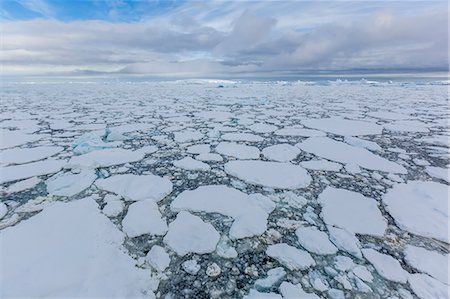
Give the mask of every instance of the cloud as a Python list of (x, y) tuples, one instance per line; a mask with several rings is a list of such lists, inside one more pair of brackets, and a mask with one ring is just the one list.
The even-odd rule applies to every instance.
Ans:
[[(293, 74), (304, 71), (360, 69), (410, 69), (423, 70), (448, 68), (448, 9), (445, 5), (433, 3), (413, 5), (409, 2), (391, 4), (387, 3), (374, 8), (373, 3), (337, 2), (328, 7), (321, 3), (313, 4), (309, 2), (288, 2), (278, 6), (271, 2), (236, 2), (189, 3), (163, 15), (143, 19), (138, 22), (118, 22), (94, 20), (64, 22), (53, 19), (36, 19), (24, 21), (7, 20), (1, 22), (3, 41), (0, 58), (4, 74), (29, 74), (74, 73), (95, 74), (100, 73), (123, 74), (143, 74), (163, 76), (227, 76)], [(322, 22), (313, 16), (324, 9)]]

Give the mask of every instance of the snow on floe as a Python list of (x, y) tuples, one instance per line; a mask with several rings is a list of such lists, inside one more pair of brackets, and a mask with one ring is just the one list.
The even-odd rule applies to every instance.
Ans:
[(351, 120), (338, 117), (331, 117), (329, 118), (313, 119), (303, 120), (301, 123), (307, 127), (324, 131), (330, 133), (338, 135), (349, 136), (372, 135), (382, 134), (383, 127), (374, 123), (369, 122), (365, 121), (355, 120)]
[(416, 120), (399, 120), (401, 121), (397, 121), (387, 124), (384, 125), (384, 128), (391, 131), (406, 132), (420, 132), (424, 133), (429, 131), (428, 127), (427, 129), (427, 124)]
[(4, 218), (3, 217), (7, 214), (8, 210), (7, 205), (2, 202), (0, 202), (0, 220)]
[(80, 172), (81, 173), (74, 174), (70, 173), (58, 174), (50, 178), (45, 182), (46, 184), (47, 190), (50, 195), (65, 196), (71, 196), (75, 195), (91, 186), (97, 177), (97, 176), (94, 170), (87, 169)]
[(106, 134), (106, 130), (98, 130), (100, 131), (89, 132), (85, 133), (76, 139), (72, 144), (72, 149), (74, 154), (79, 155), (86, 154), (93, 151), (98, 150), (117, 147), (118, 144), (114, 143), (105, 143), (102, 139)]
[(175, 220), (169, 224), (169, 230), (164, 239), (164, 243), (174, 250), (177, 254), (183, 256), (189, 253), (195, 253), (202, 254), (214, 252), (221, 236), (212, 225), (203, 221), (202, 219), (182, 210), (177, 216)]
[(373, 151), (380, 151), (383, 149), (375, 142), (370, 141), (355, 137), (350, 136), (346, 136), (344, 139), (345, 143), (346, 143), (353, 146), (367, 149)]
[(311, 181), (311, 177), (305, 169), (300, 166), (287, 163), (256, 161), (230, 161), (225, 164), (225, 172), (230, 175), (234, 176), (251, 184), (274, 188), (285, 189), (295, 189), (307, 187)]
[(212, 153), (203, 153), (205, 154), (200, 154), (195, 157), (196, 160), (207, 162), (222, 162), (223, 160), (222, 156), (218, 154)]
[(390, 280), (395, 282), (406, 283), (408, 277), (408, 273), (402, 268), (398, 260), (389, 255), (383, 254), (373, 249), (361, 249), (364, 256), (374, 267), (379, 274), (386, 279)]
[(175, 132), (174, 135), (174, 140), (178, 143), (184, 143), (192, 141), (196, 141), (201, 139), (205, 136), (200, 132), (195, 130), (187, 130), (185, 131), (179, 132)]
[(226, 156), (230, 156), (239, 159), (259, 159), (260, 155), (260, 151), (257, 147), (234, 143), (232, 142), (221, 142), (216, 146), (215, 151), (218, 153)]
[(239, 141), (256, 142), (260, 142), (264, 140), (262, 137), (254, 134), (248, 133), (228, 133), (223, 135), (220, 137), (224, 140), (231, 141)]
[(110, 149), (96, 150), (79, 156), (75, 156), (70, 159), (66, 167), (69, 168), (94, 168), (105, 167), (139, 161), (144, 158), (146, 152), (142, 150), (136, 150), (134, 151), (122, 149), (116, 148), (118, 149)]
[(425, 172), (429, 174), (431, 176), (438, 179), (444, 180), (450, 183), (450, 169), (448, 168), (444, 168), (431, 166), (427, 166), (425, 169)]
[(402, 229), (421, 236), (432, 238), (449, 243), (449, 231), (448, 224), (449, 220), (448, 203), (449, 186), (434, 182), (410, 181), (405, 184), (400, 184), (396, 185), (383, 196), (383, 201), (386, 206), (386, 209), (394, 219), (396, 224)]
[(282, 299), (284, 298), (280, 295), (275, 293), (269, 292), (271, 293), (267, 293), (256, 291), (258, 290), (251, 289), (248, 294), (243, 297), (243, 299)]
[(331, 187), (327, 187), (318, 197), (318, 202), (321, 204), (322, 208), (321, 216), (326, 224), (339, 227), (353, 233), (377, 236), (383, 236), (387, 226), (387, 222), (383, 217), (374, 199), (366, 197), (359, 193), (343, 189), (339, 189)]
[(278, 129), (278, 127), (270, 124), (260, 123), (257, 123), (250, 125), (248, 128), (257, 133), (270, 133)]
[(49, 159), (36, 162), (12, 166), (4, 167), (1, 169), (0, 180), (0, 184), (17, 180), (26, 179), (31, 177), (49, 174), (57, 172), (63, 168), (66, 164), (66, 161)]
[(427, 249), (410, 245), (407, 245), (404, 252), (405, 254), (405, 260), (408, 265), (437, 279), (443, 283), (448, 284), (449, 280), (448, 264), (450, 258), (449, 254), (442, 254), (438, 252), (434, 251), (427, 250)]
[(338, 250), (330, 241), (326, 233), (321, 231), (314, 227), (299, 227), (295, 232), (296, 235), (301, 246), (310, 252), (312, 252), (321, 255), (335, 254)]
[(119, 297), (154, 298), (152, 291), (158, 283), (152, 279), (149, 271), (135, 267), (135, 261), (125, 253), (123, 246), (124, 236), (109, 219), (101, 214), (95, 201), (89, 198), (79, 200), (67, 203), (58, 202), (45, 208), (42, 212), (14, 226), (0, 231), (0, 238), (2, 253), (8, 259), (3, 259), (0, 295), (1, 298), (22, 297), (57, 297), (61, 298), (76, 297), (103, 297), (108, 298)]
[(170, 264), (170, 257), (163, 247), (156, 245), (154, 245), (151, 249), (146, 256), (146, 259), (152, 267), (156, 270), (160, 272), (163, 272)]
[(210, 145), (208, 144), (198, 144), (190, 146), (186, 149), (187, 154), (188, 153), (195, 154), (202, 154), (209, 153), (210, 151)]
[(139, 201), (134, 203), (129, 206), (128, 211), (122, 222), (122, 227), (124, 232), (130, 237), (135, 237), (140, 236), (145, 234), (156, 235), (164, 235), (167, 231), (167, 226), (166, 222), (162, 218), (162, 216), (155, 202), (147, 200), (143, 201)]
[(42, 180), (36, 177), (33, 177), (28, 179), (16, 182), (17, 183), (12, 184), (5, 189), (6, 194), (10, 194), (23, 191), (29, 189), (33, 188), (41, 182), (42, 182)]
[(300, 165), (305, 168), (309, 170), (316, 170), (327, 171), (338, 172), (342, 169), (342, 165), (338, 163), (332, 162), (325, 160), (311, 160), (307, 161), (304, 161), (300, 162)]
[(5, 164), (20, 164), (32, 162), (36, 161), (41, 160), (54, 155), (62, 151), (63, 149), (62, 147), (46, 146), (39, 147), (29, 148), (24, 148), (16, 149), (18, 148), (8, 149), (0, 152), (0, 163)]
[(248, 195), (237, 190), (223, 185), (211, 185), (209, 186), (203, 186), (191, 191), (184, 191), (171, 203), (171, 209), (175, 211), (186, 210), (196, 212), (219, 213), (233, 218), (234, 220), (230, 230), (230, 238), (237, 239), (263, 234), (267, 228), (267, 221), (269, 213), (275, 208), (275, 204), (268, 198), (262, 195), (256, 196)]
[(308, 293), (304, 291), (300, 283), (295, 285), (291, 283), (286, 282), (282, 282), (279, 288), (279, 290), (283, 297), (283, 299), (319, 299), (321, 298), (317, 295), (313, 293)]
[(285, 127), (276, 131), (275, 132), (276, 135), (282, 136), (311, 137), (315, 137), (326, 136), (326, 133), (322, 132), (322, 131), (303, 128), (301, 127), (294, 126), (290, 127)]
[(185, 170), (198, 171), (206, 171), (210, 170), (210, 166), (207, 164), (203, 162), (194, 159), (190, 157), (186, 157), (179, 160), (173, 162), (173, 165), (177, 167)]
[(294, 159), (299, 155), (301, 151), (296, 147), (289, 144), (276, 144), (278, 145), (274, 145), (264, 148), (262, 151), (262, 153), (267, 159), (279, 162), (288, 162)]
[(156, 202), (160, 201), (167, 195), (171, 193), (173, 186), (169, 179), (153, 175), (142, 175), (125, 174), (121, 175), (116, 175), (103, 179), (98, 179), (95, 183), (96, 186), (103, 190), (117, 194), (125, 198), (125, 200), (131, 201), (150, 200)]
[(352, 146), (342, 142), (336, 141), (327, 137), (311, 137), (296, 145), (301, 149), (307, 152), (314, 154), (323, 158), (343, 163), (353, 163), (370, 170), (378, 170), (388, 172), (406, 174), (407, 170), (402, 166), (372, 153), (365, 149)]
[(103, 208), (102, 211), (106, 216), (111, 217), (115, 217), (117, 216), (123, 211), (124, 207), (124, 203), (120, 200), (120, 196), (109, 194), (107, 194), (104, 198), (104, 200), (106, 204)]
[(450, 287), (447, 285), (425, 274), (415, 273), (417, 274), (410, 274), (408, 278), (408, 282), (410, 286), (413, 291), (419, 298), (424, 299), (448, 299), (448, 294), (450, 294)]
[(30, 142), (34, 142), (41, 139), (43, 137), (41, 136), (28, 134), (19, 130), (8, 130), (0, 129), (0, 149), (5, 149), (14, 147), (25, 144)]
[(331, 226), (327, 227), (329, 233), (331, 242), (338, 248), (343, 251), (347, 252), (352, 255), (358, 258), (363, 258), (360, 250), (361, 245), (358, 239), (353, 232), (351, 233), (343, 229)]
[(284, 243), (278, 243), (280, 244), (271, 245), (267, 247), (266, 253), (268, 256), (273, 258), (286, 267), (291, 271), (304, 270), (316, 264), (314, 260), (311, 255), (307, 252), (299, 249)]

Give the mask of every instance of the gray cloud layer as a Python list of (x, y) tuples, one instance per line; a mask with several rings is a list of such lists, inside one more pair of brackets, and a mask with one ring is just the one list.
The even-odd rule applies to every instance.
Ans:
[[(55, 20), (3, 21), (1, 27), (3, 36), (1, 60), (5, 74), (56, 74), (103, 73), (181, 76), (227, 76), (253, 74), (286, 74), (312, 70), (379, 69), (448, 69), (448, 7), (440, 3), (432, 3), (424, 8), (400, 14), (399, 9), (383, 5), (372, 9), (362, 14), (350, 11), (351, 16), (344, 13), (349, 7), (349, 3), (335, 4), (326, 11), (323, 3), (310, 7), (303, 2), (292, 2), (278, 7), (272, 2), (251, 3), (245, 2), (234, 2), (227, 4), (205, 5), (190, 4), (167, 15), (134, 23), (115, 23), (103, 21), (89, 21), (63, 22)], [(319, 14), (324, 9), (323, 20), (318, 19), (314, 13)], [(405, 9), (410, 2), (404, 2)]]

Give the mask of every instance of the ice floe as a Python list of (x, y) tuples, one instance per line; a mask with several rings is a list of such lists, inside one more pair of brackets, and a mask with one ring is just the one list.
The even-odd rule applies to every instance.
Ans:
[(261, 136), (249, 133), (228, 133), (221, 136), (222, 139), (228, 141), (239, 141), (256, 142), (260, 142), (264, 140)]
[(425, 248), (407, 245), (404, 251), (405, 255), (405, 260), (408, 265), (437, 279), (443, 283), (448, 284), (449, 282), (448, 261), (449, 263), (450, 258), (449, 254), (442, 254), (438, 252), (425, 249)]
[(408, 282), (410, 286), (413, 291), (419, 298), (424, 299), (447, 299), (450, 292), (450, 287), (447, 285), (425, 274), (417, 273), (415, 274), (411, 274), (408, 278)]
[(281, 264), (286, 267), (290, 270), (294, 271), (299, 270), (304, 270), (316, 264), (314, 260), (308, 252), (301, 250), (297, 248), (284, 243), (278, 243), (280, 244), (271, 245), (267, 247), (266, 253), (268, 256), (273, 258)]
[(70, 159), (66, 166), (68, 168), (95, 168), (104, 167), (123, 164), (131, 162), (135, 162), (143, 159), (146, 153), (143, 151), (137, 150), (133, 151), (122, 149), (103, 149), (90, 152), (79, 156), (75, 156)]
[(371, 135), (377, 135), (382, 133), (383, 127), (374, 123), (365, 121), (355, 120), (346, 119), (338, 117), (331, 117), (329, 118), (313, 119), (303, 120), (302, 124), (309, 128), (321, 130), (326, 132), (331, 133), (338, 135), (350, 136)]
[(95, 171), (88, 169), (83, 170), (76, 174), (70, 173), (58, 174), (50, 178), (45, 182), (47, 190), (50, 195), (65, 196), (69, 197), (79, 193), (87, 188), (91, 186), (97, 177)]
[(63, 149), (62, 147), (48, 146), (40, 146), (42, 147), (24, 148), (18, 148), (8, 149), (0, 152), (0, 163), (5, 164), (22, 164), (36, 161), (41, 160), (54, 155), (62, 151)]
[(244, 145), (245, 144), (240, 144), (229, 142), (221, 142), (216, 146), (215, 151), (218, 153), (226, 156), (230, 156), (239, 159), (259, 159), (260, 155), (260, 151), (257, 147)]
[(129, 207), (127, 213), (122, 222), (123, 231), (130, 237), (135, 237), (140, 236), (145, 234), (156, 235), (164, 235), (167, 231), (167, 225), (160, 212), (155, 202), (149, 200), (145, 200), (132, 203)]
[(301, 246), (310, 252), (321, 255), (328, 255), (337, 253), (338, 249), (331, 243), (326, 233), (321, 231), (314, 227), (299, 227), (295, 232), (296, 235)]
[(396, 282), (402, 283), (406, 283), (408, 278), (408, 273), (401, 266), (398, 260), (389, 255), (384, 254), (377, 251), (369, 248), (370, 249), (362, 249), (363, 256), (371, 263), (379, 274), (383, 277), (389, 280)]
[(57, 160), (49, 159), (25, 164), (3, 167), (0, 175), (0, 183), (8, 182), (30, 178), (36, 176), (51, 174), (59, 171), (66, 165), (66, 161), (62, 160)]
[(184, 158), (173, 162), (173, 165), (177, 167), (185, 170), (198, 171), (206, 171), (210, 170), (210, 166), (207, 164), (203, 162), (194, 159), (190, 157), (186, 157)]
[(267, 147), (262, 150), (262, 153), (267, 159), (280, 162), (288, 162), (294, 159), (299, 155), (301, 151), (296, 147), (289, 144), (279, 144)]

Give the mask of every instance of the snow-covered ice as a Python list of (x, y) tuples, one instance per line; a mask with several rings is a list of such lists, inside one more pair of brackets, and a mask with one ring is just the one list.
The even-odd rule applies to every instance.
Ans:
[(301, 246), (310, 252), (312, 252), (321, 255), (326, 255), (333, 254), (337, 253), (338, 249), (331, 243), (326, 233), (318, 230), (317, 228), (309, 226), (311, 227), (301, 227), (296, 230), (295, 233)]
[(196, 160), (190, 157), (186, 157), (184, 158), (173, 162), (173, 165), (177, 167), (185, 170), (198, 171), (206, 171), (210, 170), (210, 166), (206, 163)]
[(0, 163), (5, 164), (22, 164), (36, 161), (44, 159), (51, 156), (55, 155), (63, 150), (63, 147), (47, 146), (40, 146), (42, 147), (26, 148), (19, 148), (8, 149), (0, 152)]
[(155, 202), (149, 200), (145, 200), (132, 203), (129, 207), (127, 213), (122, 222), (123, 231), (130, 237), (135, 237), (140, 236), (145, 234), (156, 235), (164, 235), (167, 231), (167, 226), (166, 221), (162, 219), (162, 216)]
[(251, 146), (229, 142), (221, 142), (216, 146), (215, 151), (220, 154), (227, 156), (233, 157), (239, 159), (259, 159), (260, 155), (260, 151), (257, 147), (253, 146)]
[(268, 246), (266, 252), (268, 256), (273, 258), (281, 264), (291, 270), (304, 270), (316, 264), (314, 260), (311, 255), (307, 252), (294, 247), (284, 243), (277, 244)]
[(396, 282), (402, 283), (406, 283), (408, 278), (408, 274), (401, 266), (398, 260), (389, 255), (384, 254), (377, 251), (369, 248), (370, 249), (363, 249), (361, 250), (364, 256), (375, 268), (378, 273), (383, 277), (389, 280)]
[(310, 128), (320, 130), (338, 135), (350, 136), (371, 135), (381, 134), (383, 127), (374, 123), (370, 122), (356, 120), (352, 120), (343, 118), (335, 117), (329, 117), (331, 118), (313, 119), (303, 120), (302, 124)]
[(69, 173), (59, 174), (53, 176), (46, 181), (46, 185), (48, 193), (52, 195), (63, 196), (67, 196), (69, 197), (79, 193), (87, 188), (91, 186), (97, 177), (94, 171), (90, 169), (85, 169), (76, 174)]
[(8, 182), (30, 178), (36, 176), (51, 174), (57, 172), (63, 168), (66, 164), (66, 162), (62, 160), (57, 160), (49, 159), (47, 160), (43, 160), (41, 161), (18, 165), (3, 167), (0, 176), (0, 184)]
[(276, 145), (270, 146), (263, 149), (262, 153), (267, 159), (280, 162), (288, 162), (294, 159), (299, 155), (301, 151), (296, 147), (288, 144), (278, 144)]

